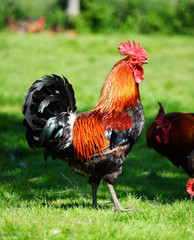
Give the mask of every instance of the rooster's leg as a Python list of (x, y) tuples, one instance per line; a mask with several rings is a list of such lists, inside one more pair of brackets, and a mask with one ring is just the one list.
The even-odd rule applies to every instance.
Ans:
[(92, 184), (91, 182), (92, 188), (92, 204), (95, 208), (97, 205), (97, 193), (98, 185), (100, 185), (94, 182)]
[(132, 210), (131, 206), (130, 208), (126, 208), (126, 209), (121, 207), (120, 203), (119, 202), (114, 189), (112, 184), (109, 184), (107, 181), (106, 183), (108, 188), (111, 194), (112, 199), (114, 204), (114, 210), (117, 211), (128, 211)]
[(100, 181), (100, 179), (94, 178), (91, 177), (89, 180), (89, 182), (92, 188), (92, 204), (95, 208), (97, 205), (97, 191)]

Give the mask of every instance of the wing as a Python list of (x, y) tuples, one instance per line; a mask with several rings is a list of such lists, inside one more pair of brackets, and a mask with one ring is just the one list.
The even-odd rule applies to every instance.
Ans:
[(140, 101), (141, 100), (137, 100), (137, 105), (135, 106), (131, 105), (129, 108), (125, 108), (121, 111), (117, 111), (115, 110), (110, 113), (105, 114), (103, 117), (102, 121), (105, 128), (107, 138), (110, 140), (110, 144), (111, 148), (118, 146), (122, 146), (129, 143), (135, 143), (140, 135), (143, 129), (144, 125), (144, 118), (143, 107)]

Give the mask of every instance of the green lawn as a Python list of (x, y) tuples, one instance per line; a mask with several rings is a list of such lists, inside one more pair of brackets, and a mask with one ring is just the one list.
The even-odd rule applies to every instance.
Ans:
[[(179, 36), (139, 35), (130, 33), (109, 35), (79, 35), (75, 37), (64, 35), (50, 35), (46, 33), (34, 35), (5, 32), (0, 32), (0, 175), (0, 239), (97, 239), (101, 240), (120, 239), (159, 239), (190, 240), (194, 238), (194, 203), (190, 198), (185, 188), (188, 177), (181, 168), (176, 168), (169, 161), (153, 151), (147, 149), (145, 142), (145, 132), (148, 126), (154, 119), (158, 111), (158, 101), (162, 102), (166, 112), (171, 111), (193, 112), (194, 104), (193, 84), (194, 68), (194, 38), (187, 36)], [(103, 181), (100, 186), (98, 192), (99, 207), (94, 210), (91, 205), (91, 190), (86, 178), (80, 176), (74, 172), (63, 162), (59, 160), (44, 162), (42, 150), (33, 150), (28, 147), (25, 138), (25, 130), (22, 125), (22, 117), (21, 108), (24, 96), (32, 83), (43, 75), (53, 73), (66, 76), (74, 88), (79, 112), (88, 110), (94, 107), (97, 102), (101, 86), (113, 65), (123, 57), (119, 55), (117, 48), (120, 42), (129, 39), (139, 41), (147, 51), (149, 64), (144, 66), (144, 82), (140, 84), (140, 93), (145, 112), (146, 123), (142, 135), (128, 156), (123, 167), (123, 173), (114, 185), (122, 206), (133, 206), (134, 210), (130, 212), (112, 212), (113, 205), (104, 203), (111, 198), (108, 190)]]

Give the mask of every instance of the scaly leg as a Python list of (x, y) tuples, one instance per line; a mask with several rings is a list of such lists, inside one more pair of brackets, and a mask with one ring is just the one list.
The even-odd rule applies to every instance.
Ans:
[(111, 194), (112, 199), (114, 204), (114, 210), (117, 211), (129, 211), (133, 209), (134, 208), (129, 207), (131, 208), (126, 208), (126, 209), (121, 207), (121, 206), (116, 195), (115, 191), (113, 187), (113, 185), (112, 185), (107, 182), (106, 183), (108, 188)]
[(100, 183), (92, 182), (91, 181), (92, 191), (92, 205), (95, 207), (97, 207), (97, 191), (99, 184)]

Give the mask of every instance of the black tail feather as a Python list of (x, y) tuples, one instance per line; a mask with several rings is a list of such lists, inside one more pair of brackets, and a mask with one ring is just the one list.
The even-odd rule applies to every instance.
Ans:
[[(23, 124), (27, 129), (26, 134), (26, 138), (30, 147), (44, 147), (50, 150), (47, 150), (47, 154), (44, 155), (47, 156), (52, 152), (58, 149), (64, 149), (70, 142), (69, 138), (71, 135), (71, 130), (68, 124), (68, 121), (71, 114), (75, 114), (76, 110), (76, 103), (72, 86), (64, 76), (62, 78), (56, 75), (47, 76), (41, 78), (34, 83), (30, 88), (24, 99), (22, 111), (25, 117)], [(58, 155), (54, 153), (50, 155)]]

